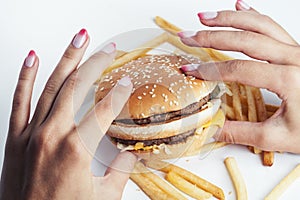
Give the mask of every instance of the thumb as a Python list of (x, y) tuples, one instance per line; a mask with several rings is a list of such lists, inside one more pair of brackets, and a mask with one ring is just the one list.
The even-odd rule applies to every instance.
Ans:
[(224, 125), (223, 129), (214, 136), (215, 140), (235, 144), (239, 144), (253, 146), (263, 149), (265, 148), (265, 134), (263, 123), (259, 122), (257, 123), (253, 122), (237, 121), (226, 121)]
[(82, 141), (88, 149), (92, 154), (93, 156), (96, 151), (97, 146), (115, 118), (117, 117), (123, 108), (131, 94), (132, 88), (133, 86), (129, 77), (124, 77), (120, 79), (116, 85), (101, 101), (97, 103), (93, 110), (80, 122), (77, 128), (78, 133)]
[(134, 167), (137, 160), (137, 157), (132, 153), (126, 151), (117, 155), (117, 156), (112, 162), (108, 169), (106, 170), (104, 178), (105, 178), (107, 182), (106, 183), (119, 190), (119, 191), (123, 191), (124, 187), (125, 186)]

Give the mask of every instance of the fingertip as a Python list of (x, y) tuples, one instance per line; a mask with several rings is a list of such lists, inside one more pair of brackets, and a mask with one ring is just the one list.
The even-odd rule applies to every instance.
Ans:
[(30, 50), (26, 58), (25, 58), (23, 66), (26, 68), (31, 68), (37, 65), (38, 63), (38, 58), (34, 50)]
[(78, 49), (83, 47), (87, 42), (89, 38), (89, 36), (87, 30), (83, 28), (83, 29), (80, 30), (74, 37), (71, 43), (73, 47), (77, 48)]

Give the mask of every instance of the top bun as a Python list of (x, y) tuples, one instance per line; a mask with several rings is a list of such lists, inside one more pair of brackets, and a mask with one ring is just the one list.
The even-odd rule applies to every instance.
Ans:
[(101, 78), (96, 91), (95, 101), (96, 103), (105, 97), (112, 88), (122, 77), (127, 76), (131, 78), (133, 85), (133, 92), (117, 119), (138, 119), (147, 117), (158, 114), (179, 110), (193, 103), (197, 102), (209, 94), (215, 87), (217, 83), (209, 81), (209, 82), (200, 80), (190, 76), (183, 74), (179, 68), (183, 65), (188, 64), (196, 64), (201, 62), (200, 60), (190, 56), (182, 55), (148, 55), (129, 62), (119, 68), (113, 70)]

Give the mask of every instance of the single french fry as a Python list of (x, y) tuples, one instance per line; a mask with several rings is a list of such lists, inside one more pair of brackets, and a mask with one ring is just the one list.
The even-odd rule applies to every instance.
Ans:
[(263, 199), (265, 200), (275, 200), (279, 198), (283, 193), (296, 179), (300, 177), (300, 164), (298, 164), (290, 173), (281, 180), (279, 184), (275, 186), (273, 190)]
[(164, 200), (175, 199), (171, 196), (170, 196), (167, 194), (157, 186), (149, 179), (145, 177), (141, 174), (135, 173), (131, 173), (130, 178), (133, 182), (135, 182), (146, 195), (152, 200)]
[(168, 181), (172, 184), (177, 188), (183, 192), (194, 198), (198, 200), (204, 200), (209, 198), (213, 195), (207, 192), (206, 192), (195, 185), (186, 180), (176, 173), (172, 171), (168, 172), (165, 177), (167, 181)]
[(233, 120), (235, 117), (234, 111), (232, 107), (225, 103), (221, 103), (223, 104), (221, 106), (224, 111), (225, 114), (227, 118)]
[(200, 48), (196, 48), (190, 47), (182, 43), (179, 38), (173, 35), (169, 35), (168, 39), (167, 37), (167, 42), (181, 50), (187, 53), (195, 56), (199, 58), (203, 61), (205, 62), (212, 61), (212, 59), (211, 57), (204, 49)]
[(245, 86), (246, 94), (247, 98), (248, 110), (248, 120), (251, 122), (257, 122), (257, 115), (255, 102), (252, 90), (253, 90), (251, 86)]
[(152, 182), (169, 196), (171, 196), (175, 199), (180, 200), (187, 200), (187, 198), (185, 197), (177, 190), (170, 185), (160, 177), (152, 172), (144, 166), (144, 164), (140, 162), (135, 163), (135, 167), (134, 172), (140, 172), (142, 176), (143, 176), (147, 178), (152, 181)]
[(274, 152), (267, 151), (263, 151), (263, 164), (266, 166), (272, 166), (274, 162)]
[(237, 197), (237, 200), (247, 200), (248, 198), (246, 186), (240, 171), (237, 164), (236, 160), (232, 157), (227, 157), (224, 162), (225, 162), (225, 165), (229, 173), (235, 188)]
[(265, 105), (267, 112), (275, 113), (279, 108), (280, 107), (276, 105), (266, 104)]
[[(260, 90), (257, 88), (256, 87), (253, 91), (253, 95), (254, 94), (257, 111), (257, 117), (259, 122), (261, 122), (265, 121), (268, 117), (266, 106), (262, 95)], [(268, 166), (272, 166), (274, 161), (274, 152), (269, 152), (263, 151), (263, 165)]]
[(165, 32), (151, 40), (145, 43), (139, 47), (132, 51), (125, 54), (118, 59), (115, 60), (112, 65), (107, 68), (104, 73), (104, 74), (108, 72), (125, 64), (126, 63), (139, 57), (146, 54), (147, 52), (160, 45), (167, 41), (168, 36), (169, 34)]
[[(256, 88), (254, 88), (250, 86), (245, 86), (246, 97), (247, 99), (248, 117), (248, 121), (253, 122), (257, 122), (258, 120), (256, 105), (255, 98), (253, 92)], [(253, 152), (256, 154), (260, 154), (262, 151), (259, 149), (255, 147), (253, 147)]]
[(244, 118), (242, 112), (242, 108), (241, 101), (239, 93), (239, 87), (237, 83), (232, 83), (231, 85), (231, 89), (233, 94), (232, 99), (233, 97), (233, 107), (236, 118), (236, 120), (240, 121), (244, 121)]
[(176, 34), (182, 30), (178, 27), (170, 23), (161, 17), (160, 16), (156, 16), (154, 20), (157, 25), (168, 32), (174, 35), (178, 35)]
[(178, 174), (183, 178), (193, 184), (198, 186), (200, 188), (207, 192), (212, 194), (214, 196), (219, 199), (225, 199), (225, 197), (222, 189), (211, 183), (188, 171), (175, 165), (163, 161), (155, 160), (146, 160), (142, 161), (144, 162), (146, 166), (154, 169), (159, 170), (165, 173), (170, 173), (168, 172), (172, 171)]
[[(170, 33), (174, 35), (178, 35), (176, 34), (182, 30), (182, 29), (174, 25), (162, 18), (158, 16), (156, 16), (155, 21), (156, 24), (163, 29)], [(216, 61), (220, 61), (231, 60), (232, 58), (220, 52), (210, 48), (202, 48), (212, 59), (212, 60)]]

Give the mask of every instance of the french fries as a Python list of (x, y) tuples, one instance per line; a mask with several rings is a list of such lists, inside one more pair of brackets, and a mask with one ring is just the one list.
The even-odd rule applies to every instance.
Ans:
[(175, 199), (171, 196), (170, 196), (167, 194), (165, 192), (155, 185), (155, 183), (141, 174), (136, 173), (132, 173), (130, 176), (131, 180), (137, 184), (150, 199), (155, 200), (164, 200)]
[(296, 179), (300, 177), (300, 164), (298, 164), (288, 175), (281, 180), (279, 184), (275, 186), (273, 190), (266, 196), (264, 200), (275, 200), (279, 198), (282, 194)]
[(166, 180), (167, 180), (177, 188), (183, 192), (194, 198), (198, 200), (203, 200), (212, 197), (212, 194), (206, 192), (195, 185), (189, 182), (183, 178), (179, 175), (172, 171), (171, 171), (166, 174)]
[(147, 179), (150, 180), (160, 189), (169, 196), (173, 198), (173, 199), (182, 200), (187, 200), (187, 198), (185, 197), (178, 191), (174, 188), (172, 187), (166, 182), (157, 175), (153, 173), (145, 167), (143, 163), (139, 162), (137, 162), (135, 166), (134, 172), (137, 173), (139, 173)]
[(196, 185), (203, 190), (207, 192), (212, 194), (214, 196), (219, 199), (225, 199), (224, 193), (223, 193), (222, 189), (207, 181), (184, 169), (172, 164), (166, 162), (155, 160), (145, 160), (143, 161), (147, 167), (161, 171), (165, 173), (174, 172), (178, 174), (183, 178), (189, 182), (195, 185)]
[(130, 61), (135, 59), (141, 56), (146, 54), (147, 52), (160, 45), (167, 41), (168, 35), (170, 34), (166, 33), (162, 33), (162, 34), (149, 41), (132, 51), (125, 54), (114, 61), (112, 65), (108, 68), (106, 70), (104, 73), (104, 74), (111, 70), (119, 67)]
[(247, 200), (248, 198), (246, 186), (235, 159), (232, 157), (227, 157), (224, 162), (229, 173), (235, 188), (237, 197), (237, 200)]

